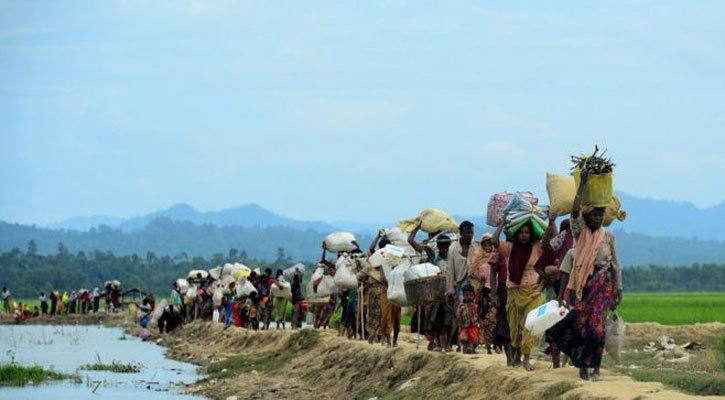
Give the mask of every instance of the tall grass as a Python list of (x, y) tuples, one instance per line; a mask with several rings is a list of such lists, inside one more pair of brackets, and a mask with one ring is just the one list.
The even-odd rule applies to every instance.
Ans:
[(32, 366), (28, 367), (13, 363), (7, 364), (0, 364), (0, 386), (22, 386), (30, 384), (36, 385), (48, 380), (80, 379), (75, 375), (64, 374), (54, 371), (45, 369), (39, 366)]

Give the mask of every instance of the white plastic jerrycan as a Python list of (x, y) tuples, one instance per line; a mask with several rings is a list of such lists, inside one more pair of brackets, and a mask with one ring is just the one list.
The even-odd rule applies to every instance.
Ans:
[(560, 306), (557, 300), (552, 300), (544, 304), (529, 312), (526, 318), (525, 325), (526, 329), (530, 330), (533, 335), (540, 335), (548, 329), (552, 327), (562, 320), (569, 312), (569, 311), (566, 307)]

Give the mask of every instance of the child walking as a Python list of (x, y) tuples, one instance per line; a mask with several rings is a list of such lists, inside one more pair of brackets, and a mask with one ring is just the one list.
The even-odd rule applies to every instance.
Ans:
[(479, 342), (478, 311), (478, 306), (475, 300), (475, 291), (471, 285), (467, 285), (463, 287), (463, 302), (459, 304), (456, 314), (459, 327), (458, 336), (463, 349), (463, 354), (475, 354), (475, 349)]

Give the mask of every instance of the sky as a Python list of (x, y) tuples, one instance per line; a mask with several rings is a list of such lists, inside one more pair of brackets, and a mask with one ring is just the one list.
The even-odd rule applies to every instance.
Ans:
[(285, 216), (309, 220), (387, 220), (414, 216), (424, 207), (435, 206), (457, 214), (482, 215), (491, 193), (529, 189), (546, 199), (545, 172), (568, 173), (570, 154), (592, 151), (595, 144), (607, 149), (616, 163), (615, 188), (634, 196), (690, 202), (704, 208), (725, 202), (725, 188), (718, 184), (725, 174), (725, 73), (725, 3), (718, 1), (558, 1), (438, 2), (416, 1), (319, 2), (178, 1), (74, 1), (36, 2), (0, 1), (0, 221), (43, 224), (77, 216), (104, 214), (130, 218), (183, 202), (202, 210), (219, 210), (253, 202)]

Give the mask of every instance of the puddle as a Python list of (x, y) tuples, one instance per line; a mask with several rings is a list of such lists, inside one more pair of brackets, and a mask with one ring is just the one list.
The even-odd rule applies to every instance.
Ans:
[[(82, 380), (81, 384), (65, 381), (17, 388), (11, 387), (0, 388), (0, 398), (11, 399), (32, 399), (45, 398), (77, 400), (82, 399), (127, 399), (132, 398), (181, 400), (188, 399), (203, 399), (203, 397), (182, 394), (186, 385), (196, 381), (201, 377), (197, 374), (196, 366), (165, 358), (166, 349), (133, 336), (125, 335), (120, 328), (108, 328), (100, 326), (63, 325), (53, 326), (27, 325), (1, 325), (0, 330), (0, 360), (5, 363), (13, 360), (22, 365), (38, 365), (66, 373), (78, 372)], [(139, 373), (116, 373), (105, 371), (89, 371), (77, 370), (81, 365), (97, 363), (99, 358), (104, 365), (113, 362), (140, 364), (142, 368)]]

